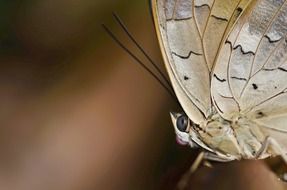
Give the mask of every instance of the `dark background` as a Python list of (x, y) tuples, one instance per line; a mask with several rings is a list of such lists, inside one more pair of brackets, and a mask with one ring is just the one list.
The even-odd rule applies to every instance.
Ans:
[[(125, 22), (131, 32), (155, 61), (163, 68), (162, 62), (147, 1), (104, 0), (0, 0), (0, 152), (0, 189), (11, 190), (60, 190), (173, 189), (179, 178), (190, 165), (198, 152), (176, 144), (173, 130), (168, 111), (179, 111), (178, 107), (159, 84), (128, 55), (111, 40), (101, 27), (102, 23), (108, 25), (121, 40), (138, 55), (147, 62), (115, 22), (111, 12), (117, 12)], [(273, 174), (260, 162), (238, 162), (227, 164), (217, 164), (214, 170), (203, 168), (191, 177), (190, 189), (258, 189), (284, 189)]]

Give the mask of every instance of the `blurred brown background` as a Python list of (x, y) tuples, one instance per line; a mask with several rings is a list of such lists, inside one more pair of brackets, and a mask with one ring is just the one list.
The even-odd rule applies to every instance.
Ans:
[(168, 112), (172, 109), (172, 101), (158, 83), (152, 78), (113, 42), (104, 31), (100, 24), (105, 23), (132, 49), (136, 49), (129, 41), (112, 18), (112, 11), (117, 12), (143, 46), (157, 62), (161, 62), (147, 1), (132, 1), (59, 0), (32, 0), (20, 1), (1, 0), (0, 5), (0, 48), (1, 54), (0, 61), (0, 146), (1, 150), (0, 163), (0, 189), (15, 190), (71, 190), (94, 189), (155, 189), (168, 165), (175, 159), (181, 149), (175, 149), (173, 132)]
[[(162, 63), (147, 1), (109, 0), (102, 1), (98, 0), (0, 0), (0, 7), (0, 146), (0, 190), (71, 190), (156, 189), (172, 189), (180, 176), (192, 162), (197, 152), (185, 147), (181, 147), (175, 143), (173, 130), (169, 116), (169, 111), (178, 109), (163, 88), (129, 56), (111, 40), (101, 27), (102, 22), (108, 25), (121, 40), (138, 55), (144, 59), (113, 19), (112, 12), (117, 12), (125, 22), (129, 29), (156, 62), (162, 67)], [(213, 187), (214, 182), (219, 183), (218, 176), (224, 184), (224, 175), (231, 176), (225, 171), (241, 173), (240, 168), (253, 168), (260, 177), (260, 167), (269, 175), (262, 178), (269, 184), (268, 179), (274, 182), (274, 177), (263, 164), (249, 163), (233, 167), (225, 165), (213, 170), (202, 169), (192, 183), (193, 189), (220, 189), (224, 186)], [(254, 173), (246, 172), (247, 179), (252, 179)], [(249, 186), (235, 177), (234, 181)], [(236, 182), (229, 181), (231, 186), (236, 186)]]

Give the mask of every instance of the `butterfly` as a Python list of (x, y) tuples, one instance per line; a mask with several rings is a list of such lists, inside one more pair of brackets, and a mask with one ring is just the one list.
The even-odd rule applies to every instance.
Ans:
[(167, 71), (175, 93), (185, 113), (171, 113), (173, 125), (179, 142), (195, 147), (201, 147), (204, 151), (204, 159), (223, 162), (244, 159), (262, 159), (272, 156), (281, 156), (287, 164), (287, 33), (287, 2), (283, 0), (151, 0), (151, 5), (156, 31)]

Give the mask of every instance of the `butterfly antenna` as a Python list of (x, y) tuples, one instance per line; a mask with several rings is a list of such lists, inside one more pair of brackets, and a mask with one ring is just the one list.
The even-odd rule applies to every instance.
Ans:
[(109, 36), (125, 51), (138, 63), (154, 78), (158, 81), (161, 85), (169, 94), (178, 104), (178, 101), (173, 91), (166, 86), (166, 84), (154, 73), (134, 54), (125, 46), (123, 44), (111, 31), (108, 27), (103, 24), (102, 25), (102, 26)]
[(137, 41), (129, 31), (125, 24), (123, 22), (120, 18), (116, 13), (113, 13), (113, 15), (118, 24), (119, 24), (126, 34), (132, 41), (137, 47), (144, 55), (152, 65), (157, 71), (167, 84), (168, 84), (169, 88), (173, 89), (172, 88), (172, 84), (171, 86), (170, 82), (161, 70), (155, 63), (148, 54)]

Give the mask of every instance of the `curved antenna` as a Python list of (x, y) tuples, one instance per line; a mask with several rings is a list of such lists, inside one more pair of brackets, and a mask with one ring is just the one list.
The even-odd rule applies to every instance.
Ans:
[(163, 88), (167, 91), (172, 98), (173, 99), (180, 105), (178, 101), (174, 92), (166, 86), (166, 84), (161, 81), (161, 79), (146, 66), (141, 60), (126, 47), (123, 44), (111, 31), (108, 27), (103, 24), (102, 25), (102, 26), (110, 37), (124, 50), (138, 63), (151, 75), (152, 75), (152, 77), (156, 79), (156, 81), (160, 83)]
[(114, 18), (124, 31), (127, 35), (137, 47), (144, 55), (152, 65), (157, 71), (164, 80), (168, 85), (171, 88), (173, 88), (170, 82), (161, 70), (155, 63), (147, 53), (137, 41), (129, 31), (125, 24), (123, 22), (120, 18), (116, 13), (113, 13)]

